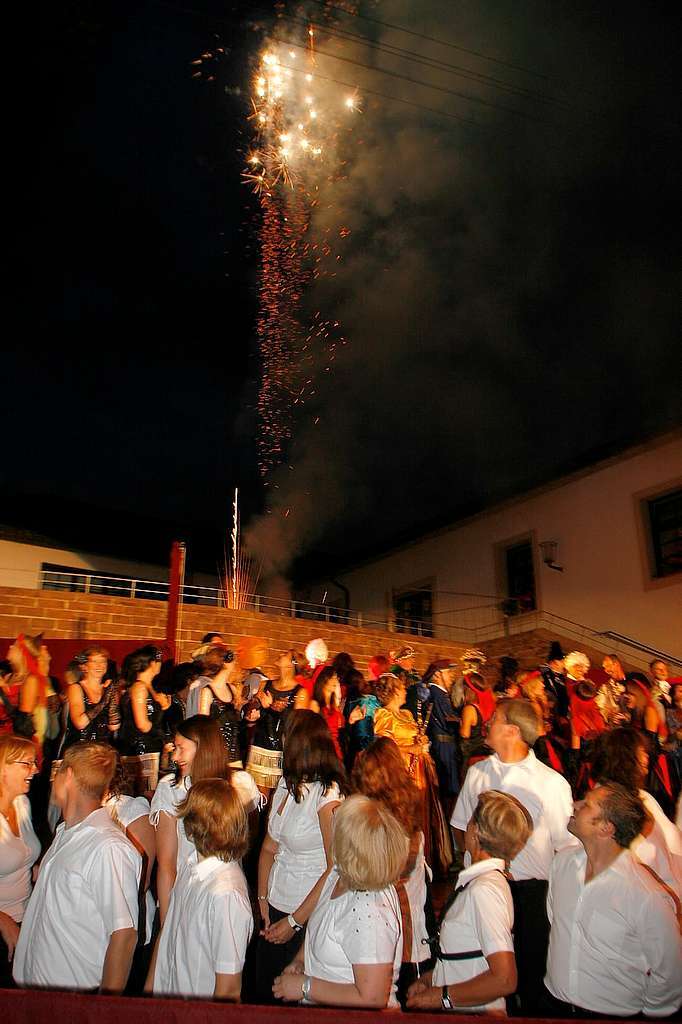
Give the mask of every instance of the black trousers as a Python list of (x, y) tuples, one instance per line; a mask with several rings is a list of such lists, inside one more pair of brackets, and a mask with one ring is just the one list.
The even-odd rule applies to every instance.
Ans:
[(512, 1003), (511, 1010), (526, 1016), (542, 1016), (541, 1003), (545, 990), (543, 982), (546, 966), (550, 927), (546, 907), (548, 884), (546, 880), (531, 879), (510, 882), (514, 908), (514, 943), (518, 980), (517, 993), (518, 1007)]
[(16, 986), (12, 977), (13, 962), (8, 960), (8, 948), (3, 938), (0, 935), (0, 988), (15, 988)]
[[(613, 1019), (613, 1014), (605, 1014), (590, 1010), (568, 1003), (556, 998), (543, 984), (540, 1000), (541, 1015), (549, 1018), (572, 1019)], [(640, 1015), (623, 1016), (623, 1019), (633, 1019)]]
[[(259, 935), (255, 951), (255, 980), (253, 995), (254, 1001), (262, 1005), (275, 1004), (275, 1000), (272, 991), (274, 980), (293, 959), (304, 941), (305, 929), (295, 933), (289, 941), (283, 944), (276, 944), (266, 941), (264, 937)], [(269, 905), (269, 913), (271, 925), (289, 915)]]

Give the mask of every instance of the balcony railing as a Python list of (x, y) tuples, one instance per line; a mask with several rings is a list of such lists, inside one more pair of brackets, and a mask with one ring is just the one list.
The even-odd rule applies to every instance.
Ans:
[[(682, 667), (682, 660), (612, 630), (598, 630), (544, 610), (522, 611), (510, 615), (510, 603), (488, 595), (480, 595), (480, 602), (470, 603), (478, 595), (443, 592), (436, 595), (439, 605), (450, 605), (436, 611), (429, 622), (402, 617), (369, 615), (360, 611), (292, 599), (250, 594), (239, 595), (238, 610), (386, 632), (472, 644), (542, 629), (568, 640), (574, 640), (577, 648), (582, 643), (600, 652), (620, 654), (628, 664), (645, 669), (653, 658), (659, 658), (674, 666)], [(74, 573), (43, 570), (41, 574), (41, 589), (151, 600), (167, 601), (169, 585), (165, 581), (137, 579), (83, 572)], [(180, 600), (183, 605), (212, 606), (226, 608), (234, 607), (231, 594), (222, 588), (185, 584), (181, 590)]]

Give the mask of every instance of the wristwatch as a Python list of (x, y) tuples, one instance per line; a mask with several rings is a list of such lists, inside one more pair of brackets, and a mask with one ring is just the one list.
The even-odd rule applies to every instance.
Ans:
[(302, 986), (302, 998), (306, 1001), (310, 1001), (310, 991), (312, 982), (312, 978), (306, 976), (303, 981)]
[(292, 928), (295, 932), (300, 932), (302, 929), (302, 925), (299, 924), (294, 917), (292, 913), (287, 916), (287, 922)]
[(445, 1010), (454, 1010), (454, 1007), (449, 996), (448, 991), (448, 984), (442, 986), (442, 998), (441, 996), (442, 1008)]

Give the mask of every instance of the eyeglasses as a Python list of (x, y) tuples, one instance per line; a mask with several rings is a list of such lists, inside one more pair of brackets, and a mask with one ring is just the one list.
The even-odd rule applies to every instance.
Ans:
[(31, 767), (37, 769), (38, 766), (36, 761), (30, 761), (18, 760), (10, 763), (19, 764), (27, 767)]

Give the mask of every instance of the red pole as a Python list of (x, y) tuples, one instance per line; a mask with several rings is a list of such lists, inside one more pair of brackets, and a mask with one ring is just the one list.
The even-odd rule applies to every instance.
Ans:
[(177, 631), (181, 584), (184, 578), (186, 547), (184, 541), (173, 541), (171, 550), (170, 563), (168, 605), (166, 632), (166, 647), (169, 656), (173, 661), (177, 661)]

